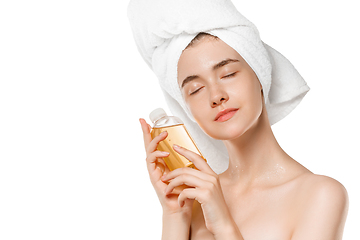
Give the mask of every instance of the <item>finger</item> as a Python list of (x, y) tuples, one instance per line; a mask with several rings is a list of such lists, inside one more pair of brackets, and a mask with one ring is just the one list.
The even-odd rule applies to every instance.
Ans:
[[(161, 157), (162, 158), (157, 158), (157, 163), (157, 167), (159, 167), (158, 165), (162, 165), (160, 166), (162, 173), (161, 178), (164, 175), (168, 174), (170, 171), (166, 164), (164, 160), (164, 157)], [(163, 153), (166, 155), (165, 157), (168, 157), (170, 153), (166, 152)]]
[(193, 175), (184, 174), (172, 180), (168, 185), (164, 191), (165, 195), (167, 195), (169, 194), (177, 187), (184, 185), (191, 187), (200, 188), (206, 188), (209, 183), (209, 182), (203, 180)]
[(196, 168), (202, 171), (206, 172), (210, 174), (216, 174), (210, 167), (204, 159), (199, 155), (189, 150), (174, 144), (173, 146), (174, 150), (186, 158), (194, 164)]
[(152, 141), (151, 132), (150, 134), (151, 128), (152, 127), (148, 124), (147, 123), (144, 119), (141, 118), (139, 119), (143, 133), (144, 143), (145, 149), (147, 149), (147, 147), (150, 143)]
[(197, 201), (201, 204), (202, 204), (206, 201), (207, 201), (211, 200), (211, 196), (210, 191), (206, 190), (207, 189), (193, 188), (188, 188), (186, 189), (185, 189), (179, 194), (178, 199), (179, 206), (182, 207), (187, 199), (192, 199)]
[(147, 155), (157, 150), (158, 144), (165, 139), (168, 135), (169, 134), (165, 131), (164, 131), (153, 139), (152, 140), (147, 147), (146, 150)]
[(212, 182), (214, 182), (214, 184), (217, 180), (217, 175), (215, 176), (195, 169), (184, 167), (183, 168), (179, 168), (174, 170), (170, 172), (165, 175), (163, 175), (161, 179), (163, 182), (167, 182), (180, 176), (185, 174), (189, 175), (193, 175), (205, 181)]
[(184, 206), (186, 200), (188, 199), (192, 199), (197, 200), (197, 197), (199, 190), (195, 188), (186, 188), (179, 194), (178, 199), (179, 206), (182, 207)]
[(169, 153), (167, 152), (166, 152), (157, 151), (153, 152), (147, 156), (146, 160), (148, 168), (149, 171), (151, 172), (155, 170), (156, 168), (158, 158), (161, 158), (169, 156)]
[(157, 167), (161, 172), (163, 175), (165, 171), (165, 164), (161, 163), (163, 162), (158, 161), (156, 165), (156, 169)]

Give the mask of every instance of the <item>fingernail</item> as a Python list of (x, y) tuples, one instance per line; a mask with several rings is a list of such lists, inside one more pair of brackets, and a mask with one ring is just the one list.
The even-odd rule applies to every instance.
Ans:
[(160, 134), (162, 136), (167, 132), (165, 131)]
[(169, 152), (162, 152), (162, 155), (169, 155)]
[(176, 149), (180, 149), (180, 146), (179, 146), (175, 144), (172, 146)]

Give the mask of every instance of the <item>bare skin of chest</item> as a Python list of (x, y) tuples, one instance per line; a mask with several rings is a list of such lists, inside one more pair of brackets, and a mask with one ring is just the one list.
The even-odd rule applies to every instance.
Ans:
[[(237, 191), (230, 187), (223, 186), (223, 193), (229, 209), (235, 222), (244, 238), (248, 240), (254, 239), (259, 240), (263, 239), (270, 240), (274, 239), (279, 240), (286, 240), (290, 239), (295, 225), (296, 217), (301, 205), (295, 181), (280, 186), (262, 189), (253, 189), (250, 191)], [(213, 236), (206, 228), (200, 204), (195, 201), (193, 212), (191, 228), (191, 240), (204, 239), (214, 240)]]

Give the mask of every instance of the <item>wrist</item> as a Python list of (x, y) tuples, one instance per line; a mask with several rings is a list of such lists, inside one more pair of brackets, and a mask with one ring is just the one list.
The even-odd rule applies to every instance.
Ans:
[(166, 211), (164, 209), (163, 214), (163, 221), (180, 221), (184, 223), (190, 223), (191, 219), (191, 215), (189, 215), (189, 213), (182, 212), (178, 212)]

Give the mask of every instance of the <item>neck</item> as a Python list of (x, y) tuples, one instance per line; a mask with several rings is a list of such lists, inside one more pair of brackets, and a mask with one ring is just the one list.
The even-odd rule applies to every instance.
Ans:
[(230, 180), (231, 183), (244, 183), (247, 185), (263, 182), (264, 180), (268, 182), (270, 178), (281, 175), (281, 173), (284, 169), (285, 161), (291, 159), (281, 148), (275, 138), (268, 120), (265, 108), (256, 123), (242, 135), (238, 138), (230, 140), (225, 140), (224, 142), (229, 154), (229, 165), (228, 170), (224, 172), (223, 176)]

